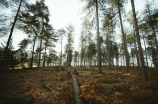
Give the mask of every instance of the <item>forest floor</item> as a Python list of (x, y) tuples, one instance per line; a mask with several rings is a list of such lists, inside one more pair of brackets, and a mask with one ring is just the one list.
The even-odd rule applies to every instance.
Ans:
[(5, 71), (0, 77), (0, 104), (14, 104), (20, 103), (20, 99), (25, 96), (29, 95), (33, 96), (34, 100), (34, 104), (74, 104), (73, 91), (72, 80), (71, 76), (72, 70), (76, 70), (76, 78), (79, 84), (80, 88), (79, 94), (83, 99), (85, 104), (158, 104), (158, 72), (153, 69), (147, 70), (148, 77), (148, 81), (144, 82), (141, 79), (141, 75), (139, 69), (130, 69), (130, 73), (126, 73), (126, 70), (123, 68), (115, 68), (109, 69), (105, 67), (102, 68), (104, 74), (98, 74), (97, 67), (65, 67), (65, 70), (59, 69), (55, 67), (46, 67), (43, 69), (38, 70), (36, 69), (29, 69), (21, 70)]

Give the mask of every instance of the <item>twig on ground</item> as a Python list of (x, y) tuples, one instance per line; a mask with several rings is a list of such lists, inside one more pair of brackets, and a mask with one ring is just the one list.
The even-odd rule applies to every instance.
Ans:
[(56, 101), (57, 99), (57, 97), (55, 91), (51, 88), (49, 86), (45, 85), (45, 87), (52, 91), (54, 93), (55, 99)]

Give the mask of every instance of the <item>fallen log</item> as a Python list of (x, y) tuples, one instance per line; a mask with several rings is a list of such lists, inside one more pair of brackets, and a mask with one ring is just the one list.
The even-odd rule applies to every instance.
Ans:
[(83, 102), (81, 98), (80, 98), (78, 93), (79, 91), (79, 87), (76, 79), (72, 73), (73, 88), (74, 90), (74, 96), (75, 104), (83, 104)]

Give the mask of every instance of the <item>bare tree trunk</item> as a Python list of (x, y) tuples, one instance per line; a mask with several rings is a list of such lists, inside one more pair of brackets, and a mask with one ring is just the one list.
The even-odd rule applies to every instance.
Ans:
[(68, 46), (68, 51), (67, 62), (68, 66), (71, 66), (71, 61), (70, 57), (71, 55), (70, 50), (70, 46)]
[(67, 60), (67, 66), (69, 66), (69, 51), (68, 49)]
[(45, 67), (45, 59), (46, 53), (47, 43), (46, 43), (44, 56), (43, 62), (43, 66), (41, 67)]
[(116, 60), (115, 59), (116, 65), (116, 67), (118, 67), (117, 60), (117, 58), (115, 58)]
[(40, 42), (40, 46), (39, 57), (38, 64), (38, 68), (39, 70), (41, 60), (41, 56), (42, 46), (42, 38), (44, 37), (42, 37), (44, 30), (44, 24), (43, 13), (42, 16), (42, 29)]
[(90, 58), (90, 66), (92, 66), (92, 55)]
[[(121, 68), (122, 66), (122, 56), (119, 58), (121, 58), (120, 62), (121, 61), (120, 65), (121, 63)], [(121, 48), (120, 50), (120, 55), (121, 53)]]
[[(111, 64), (114, 69), (114, 53), (112, 51), (111, 60)], [(110, 45), (111, 45), (111, 50), (113, 50), (112, 41)]]
[(82, 52), (82, 44), (81, 47), (81, 54), (80, 61), (81, 59), (80, 64), (81, 67), (82, 65), (82, 61), (83, 57)]
[(133, 66), (133, 70), (135, 66), (134, 65), (134, 59), (132, 55)]
[(61, 61), (60, 66), (63, 66), (62, 61), (62, 44), (63, 36), (61, 36)]
[(79, 55), (78, 57), (78, 67), (79, 65)]
[(32, 55), (30, 68), (32, 68), (33, 64), (34, 54), (35, 43), (37, 35), (36, 37), (35, 35), (33, 46)]
[(18, 15), (21, 7), (22, 1), (23, 0), (20, 0), (19, 6), (15, 17), (14, 20), (13, 24), (11, 28), (9, 37), (7, 43), (7, 44), (4, 51), (4, 55), (2, 63), (2, 69), (3, 71), (5, 64), (6, 66), (6, 58), (8, 53), (8, 49), (12, 35), (15, 25), (15, 24), (17, 20)]
[(87, 37), (85, 35), (84, 46), (84, 68), (86, 64), (86, 39)]
[(156, 34), (154, 26), (152, 26), (152, 28), (154, 36), (156, 48), (157, 57), (158, 59), (158, 46), (157, 41)]
[(38, 68), (39, 70), (41, 60), (41, 56), (42, 46), (42, 37), (41, 35), (40, 46), (39, 57), (38, 64)]
[(134, 25), (133, 23), (134, 36), (134, 42), (136, 55), (138, 68), (141, 70), (140, 66), (140, 62), (138, 53), (137, 46), (136, 37)]
[(126, 43), (124, 30), (123, 27), (121, 14), (120, 9), (120, 3), (119, 5), (120, 2), (118, 0), (118, 5), (119, 15), (121, 27), (121, 30), (123, 38), (124, 50), (125, 50), (124, 53), (125, 51), (126, 61), (126, 72), (129, 73), (129, 59), (127, 49)]
[(110, 44), (109, 35), (107, 34), (108, 46), (108, 65), (109, 63), (108, 67), (110, 70), (111, 66), (111, 62), (110, 59), (111, 61), (110, 56)]
[(96, 14), (97, 28), (97, 50), (98, 64), (98, 69), (99, 73), (102, 73), (102, 69), (101, 58), (100, 45), (99, 31), (99, 24), (98, 11), (98, 4), (97, 0), (96, 1)]
[(85, 49), (84, 51), (84, 68), (85, 66)]
[[(41, 34), (40, 46), (39, 57), (38, 64), (38, 68), (39, 70), (41, 60), (41, 56), (42, 46), (42, 36)], [(43, 33), (42, 32), (42, 34), (43, 34)]]
[(119, 58), (117, 56), (116, 61), (116, 67), (119, 67)]
[[(131, 52), (132, 60), (133, 68), (134, 70), (134, 59), (132, 54)], [(130, 45), (130, 49), (132, 50), (131, 46), (131, 42)]]
[(126, 67), (125, 62), (125, 55), (123, 55), (123, 67)]
[(145, 81), (147, 80), (147, 75), (146, 70), (144, 64), (144, 59), (142, 49), (140, 40), (139, 31), (137, 20), (135, 10), (134, 2), (135, 1), (131, 0), (131, 3), (133, 15), (135, 26), (137, 39), (139, 52), (141, 65), (142, 76), (142, 80)]
[(146, 46), (144, 38), (143, 32), (142, 30), (142, 35), (144, 43), (145, 49), (146, 60), (147, 68), (148, 66), (148, 62), (147, 57), (148, 59), (147, 55)]
[(32, 53), (31, 63), (30, 67), (31, 69), (33, 65), (34, 53), (35, 43), (37, 36), (37, 34), (34, 28), (32, 27), (33, 30), (36, 36), (34, 38), (33, 48)]

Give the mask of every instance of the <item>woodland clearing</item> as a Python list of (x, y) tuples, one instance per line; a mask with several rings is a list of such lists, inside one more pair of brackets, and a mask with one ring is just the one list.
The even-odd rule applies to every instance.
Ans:
[[(34, 100), (34, 104), (73, 104), (74, 102), (73, 94), (73, 90), (71, 74), (74, 69), (78, 73), (74, 73), (80, 87), (80, 97), (83, 98), (84, 104), (141, 104), (156, 104), (158, 101), (158, 73), (156, 70), (152, 69), (147, 70), (148, 76), (148, 81), (144, 82), (141, 79), (141, 75), (139, 69), (130, 69), (130, 73), (126, 73), (125, 68), (117, 68), (107, 69), (107, 67), (103, 67), (103, 73), (98, 75), (97, 67), (81, 67), (77, 66), (75, 67), (67, 67), (63, 70), (59, 68), (55, 67), (46, 67), (39, 70), (35, 69), (15, 70), (9, 71), (5, 71), (0, 77), (0, 104), (12, 103), (11, 104), (18, 102), (17, 101), (20, 97), (29, 95), (33, 96)], [(48, 88), (53, 89), (54, 93)]]

